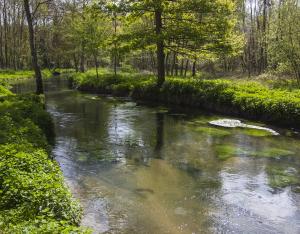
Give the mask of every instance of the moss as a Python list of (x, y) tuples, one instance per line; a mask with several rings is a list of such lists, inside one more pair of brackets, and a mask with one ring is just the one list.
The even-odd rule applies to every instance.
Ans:
[(197, 127), (195, 130), (195, 131), (208, 135), (216, 137), (221, 137), (230, 135), (231, 133), (232, 132), (221, 129), (210, 127)]
[(268, 167), (267, 167), (266, 171), (268, 175), (268, 184), (273, 188), (283, 188), (289, 186), (300, 185), (300, 179), (295, 170), (289, 170), (279, 166), (270, 166)]
[(237, 151), (235, 147), (230, 145), (221, 145), (216, 147), (216, 151), (218, 159), (222, 160), (226, 160), (230, 158), (235, 156), (236, 155), (236, 151)]
[(242, 133), (245, 133), (243, 134), (256, 137), (260, 137), (271, 136), (273, 135), (271, 132), (263, 130), (253, 129), (241, 129)]
[(80, 155), (77, 157), (77, 161), (84, 162), (88, 160), (88, 157), (85, 155)]
[(275, 148), (268, 148), (258, 152), (252, 152), (248, 154), (251, 156), (260, 157), (273, 158), (289, 156), (294, 155), (295, 153), (291, 151), (283, 149)]

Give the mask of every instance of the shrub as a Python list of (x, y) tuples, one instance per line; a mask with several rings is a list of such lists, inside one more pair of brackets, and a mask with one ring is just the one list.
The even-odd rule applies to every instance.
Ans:
[(10, 95), (0, 98), (0, 204), (0, 230), (4, 233), (88, 233), (89, 231), (78, 227), (81, 216), (81, 209), (78, 203), (73, 199), (71, 194), (67, 187), (65, 186), (63, 176), (57, 163), (49, 158), (49, 153), (50, 148), (45, 133), (48, 133), (48, 138), (53, 137), (53, 124), (49, 115), (45, 110), (42, 98), (34, 95)]
[(266, 121), (276, 124), (296, 127), (300, 126), (300, 91), (296, 89), (292, 90), (272, 89), (257, 82), (252, 81), (241, 81), (235, 82), (231, 80), (221, 80), (223, 79), (209, 80), (171, 77), (167, 78), (161, 89), (157, 88), (154, 76), (148, 76), (137, 74), (122, 73), (116, 77), (106, 71), (97, 78), (93, 72), (89, 72), (85, 74), (79, 73), (72, 78), (77, 87), (82, 90), (122, 96), (131, 96), (137, 99), (144, 99), (152, 101), (185, 106), (190, 106), (203, 108), (227, 114), (233, 114), (247, 118)]

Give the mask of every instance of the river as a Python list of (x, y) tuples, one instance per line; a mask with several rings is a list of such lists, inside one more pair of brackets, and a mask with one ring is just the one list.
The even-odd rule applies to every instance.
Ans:
[[(83, 207), (84, 214), (81, 225), (93, 228), (96, 233), (144, 233), (155, 234), (174, 233), (300, 233), (300, 185), (284, 186), (290, 181), (298, 185), (300, 174), (300, 138), (298, 133), (285, 129), (272, 128), (279, 132), (279, 136), (241, 129), (226, 129), (210, 126), (208, 122), (225, 117), (210, 113), (179, 110), (162, 106), (152, 106), (137, 103), (129, 99), (115, 98), (82, 93), (68, 89), (65, 80), (51, 79), (45, 82), (46, 90), (46, 105), (55, 122), (56, 143), (53, 149), (53, 155), (61, 167), (67, 183), (75, 197), (79, 199)], [(32, 89), (33, 82), (25, 82), (15, 86), (14, 91), (24, 92)], [(274, 188), (275, 183), (280, 184), (282, 188)]]

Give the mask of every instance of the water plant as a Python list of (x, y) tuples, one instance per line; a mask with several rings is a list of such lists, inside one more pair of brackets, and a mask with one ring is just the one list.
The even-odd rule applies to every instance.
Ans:
[(297, 176), (297, 172), (295, 169), (291, 168), (285, 168), (281, 166), (275, 166), (269, 165), (266, 169), (266, 171), (268, 175), (268, 184), (273, 188), (284, 188), (288, 186), (295, 186), (300, 185), (300, 179), (298, 174)]

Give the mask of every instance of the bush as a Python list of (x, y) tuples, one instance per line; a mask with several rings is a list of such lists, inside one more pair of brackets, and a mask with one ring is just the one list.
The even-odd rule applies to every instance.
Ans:
[(73, 199), (71, 194), (67, 187), (65, 186), (63, 176), (57, 163), (49, 158), (49, 153), (50, 148), (45, 133), (49, 134), (48, 138), (53, 137), (53, 124), (49, 115), (44, 109), (41, 97), (33, 95), (8, 95), (0, 98), (0, 209), (0, 230), (4, 233), (84, 233), (89, 231), (87, 230), (78, 228), (81, 216), (81, 209), (78, 203)]
[(134, 74), (122, 73), (116, 77), (104, 71), (98, 79), (95, 74), (91, 73), (83, 74), (81, 73), (76, 75), (72, 78), (77, 87), (82, 90), (122, 96), (131, 96), (137, 99), (141, 99), (163, 103), (204, 108), (226, 114), (232, 114), (252, 119), (267, 121), (275, 124), (296, 127), (300, 126), (300, 91), (296, 89), (291, 91), (279, 89), (272, 89), (257, 82), (243, 81), (236, 82), (222, 79), (210, 80), (169, 77), (160, 89), (156, 87), (156, 80), (154, 76), (145, 76), (138, 74)]

